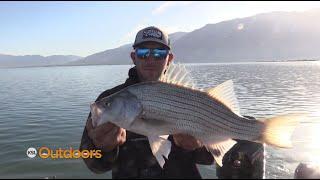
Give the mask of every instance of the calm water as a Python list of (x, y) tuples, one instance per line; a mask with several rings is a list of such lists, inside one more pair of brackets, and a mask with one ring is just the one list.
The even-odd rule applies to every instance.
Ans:
[[(41, 178), (57, 176), (55, 178), (111, 178), (110, 173), (99, 175), (93, 173), (87, 168), (82, 160), (42, 159), (38, 157), (31, 159), (26, 156), (26, 150), (30, 147), (38, 148), (44, 146), (54, 149), (78, 148), (89, 109), (89, 105), (101, 92), (125, 81), (128, 69), (132, 66), (83, 66), (79, 67), (49, 67), (0, 69), (0, 166), (0, 178)], [(294, 63), (252, 63), (230, 64), (214, 64), (188, 65), (199, 88), (205, 88), (212, 87), (232, 78), (241, 109), (241, 114), (253, 116), (259, 119), (288, 112), (303, 111), (311, 112), (312, 116), (308, 122), (301, 123), (293, 135), (293, 149), (278, 149), (271, 147), (266, 147), (266, 178), (293, 178), (293, 174), (296, 167), (300, 162), (320, 162), (320, 141), (318, 141), (320, 124), (315, 122), (320, 113), (320, 63), (312, 62), (298, 62)], [(214, 168), (210, 166), (200, 166), (204, 178), (216, 178)]]

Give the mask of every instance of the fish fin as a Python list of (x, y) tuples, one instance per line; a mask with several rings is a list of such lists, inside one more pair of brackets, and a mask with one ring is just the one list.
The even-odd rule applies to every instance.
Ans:
[[(163, 168), (165, 161), (164, 157), (166, 157), (168, 159), (169, 154), (171, 150), (171, 142), (166, 139), (168, 136), (164, 135), (162, 137), (156, 136), (148, 136), (148, 138), (153, 155), (155, 156), (160, 166)], [(164, 137), (166, 137), (165, 138), (161, 138)]]
[(306, 114), (290, 114), (288, 115), (284, 115), (264, 120), (264, 121), (261, 122), (264, 124), (264, 129), (262, 133), (258, 142), (264, 142), (267, 144), (272, 145), (277, 147), (288, 148), (292, 147), (291, 137), (294, 130), (296, 126), (300, 123), (302, 119), (306, 118)]
[(207, 144), (206, 147), (208, 151), (212, 154), (214, 158), (216, 163), (221, 167), (223, 166), (222, 161), (225, 154), (226, 153), (234, 146), (237, 142), (231, 139), (227, 139), (225, 140), (211, 144)]
[(162, 135), (158, 137), (165, 139), (168, 139), (169, 135)]
[(210, 89), (206, 90), (208, 94), (221, 102), (229, 108), (236, 114), (240, 116), (240, 111), (239, 104), (234, 91), (233, 82), (232, 80), (229, 80), (213, 88), (208, 88)]
[(175, 84), (180, 86), (187, 87), (194, 89), (195, 86), (190, 74), (187, 70), (185, 66), (185, 65), (179, 63), (177, 64), (171, 63), (166, 71), (166, 73), (161, 76), (159, 80), (166, 83)]

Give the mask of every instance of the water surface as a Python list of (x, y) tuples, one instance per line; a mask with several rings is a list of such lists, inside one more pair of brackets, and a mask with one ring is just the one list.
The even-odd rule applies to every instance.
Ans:
[[(30, 147), (38, 148), (42, 146), (46, 146), (55, 149), (61, 148), (66, 149), (71, 147), (78, 149), (83, 130), (89, 111), (89, 104), (94, 101), (99, 94), (105, 90), (124, 82), (127, 77), (127, 71), (131, 66), (127, 65), (111, 66), (101, 66), (52, 67), (12, 68), (0, 69), (0, 146), (2, 150), (0, 154), (0, 178), (42, 178), (46, 177), (67, 178), (111, 178), (110, 172), (98, 175), (91, 172), (81, 159), (66, 160), (58, 159), (41, 159), (37, 157), (31, 159), (26, 156), (26, 150)], [(298, 163), (303, 162), (320, 161), (320, 144), (317, 139), (320, 135), (319, 131), (320, 125), (316, 121), (319, 115), (320, 99), (320, 63), (314, 62), (287, 62), (285, 63), (248, 63), (226, 64), (194, 64), (186, 66), (191, 72), (198, 87), (203, 88), (213, 87), (229, 79), (233, 80), (236, 94), (238, 98), (242, 115), (249, 115), (261, 119), (290, 112), (303, 111), (311, 112), (313, 116), (307, 123), (301, 123), (293, 135), (293, 149), (279, 149), (266, 146), (266, 178), (293, 178), (293, 174)], [(216, 178), (214, 167), (208, 166), (201, 166), (201, 171), (204, 178)]]

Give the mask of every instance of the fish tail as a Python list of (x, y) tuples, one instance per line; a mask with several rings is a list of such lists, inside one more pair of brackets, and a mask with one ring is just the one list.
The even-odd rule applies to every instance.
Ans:
[(262, 122), (264, 127), (264, 129), (260, 137), (261, 137), (259, 141), (265, 143), (269, 145), (272, 145), (277, 147), (288, 148), (292, 147), (291, 137), (294, 130), (299, 123), (306, 116), (303, 114), (291, 114), (289, 115), (285, 115), (272, 118), (266, 120)]

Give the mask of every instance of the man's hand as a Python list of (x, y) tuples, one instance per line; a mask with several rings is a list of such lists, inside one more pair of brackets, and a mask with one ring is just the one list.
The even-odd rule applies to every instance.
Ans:
[(114, 124), (109, 122), (96, 127), (97, 128), (93, 128), (92, 124), (92, 120), (90, 117), (86, 125), (88, 136), (93, 140), (93, 144), (104, 152), (109, 152), (113, 150), (116, 147), (123, 144), (126, 140), (126, 130), (117, 126)]
[(196, 139), (192, 136), (185, 134), (174, 134), (173, 137), (175, 144), (180, 147), (187, 150), (194, 150), (198, 148), (202, 147), (202, 145), (201, 141), (200, 141)]

